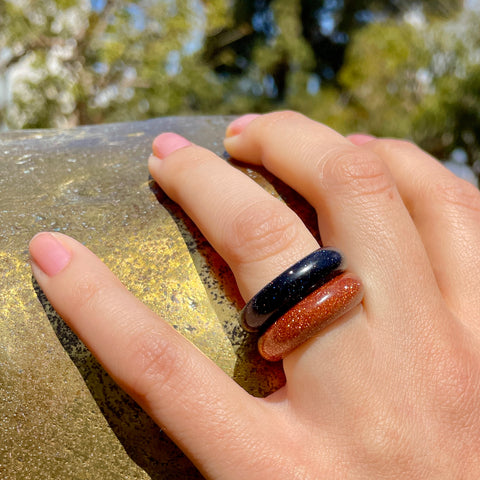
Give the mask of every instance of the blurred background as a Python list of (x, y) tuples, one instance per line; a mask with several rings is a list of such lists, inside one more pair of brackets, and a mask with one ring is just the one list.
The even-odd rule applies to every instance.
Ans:
[(66, 127), (88, 124), (139, 120), (168, 115), (237, 114), (289, 108), (297, 110), (344, 133), (361, 132), (412, 139), (465, 177), (480, 173), (480, 0), (389, 0), (86, 0), (0, 0), (0, 130), (31, 128)]

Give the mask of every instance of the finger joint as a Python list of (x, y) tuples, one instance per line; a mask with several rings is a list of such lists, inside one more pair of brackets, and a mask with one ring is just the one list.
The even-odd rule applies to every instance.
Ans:
[(299, 222), (298, 217), (291, 211), (283, 206), (280, 202), (274, 203), (268, 200), (255, 203), (245, 207), (237, 214), (233, 221), (232, 227), (229, 231), (225, 241), (229, 246), (231, 260), (238, 264), (262, 261), (285, 252), (300, 235)]
[(355, 199), (360, 198), (366, 199), (379, 196), (393, 198), (396, 190), (394, 181), (387, 167), (381, 159), (376, 154), (369, 152), (361, 151), (356, 148), (343, 147), (342, 149), (334, 149), (324, 153), (318, 164), (319, 175), (319, 179), (326, 191), (333, 191), (346, 194), (351, 198)]

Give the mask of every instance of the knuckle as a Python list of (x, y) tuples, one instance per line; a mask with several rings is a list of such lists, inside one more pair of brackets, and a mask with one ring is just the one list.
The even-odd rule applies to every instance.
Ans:
[(275, 121), (284, 120), (289, 120), (301, 118), (305, 118), (305, 116), (298, 112), (291, 110), (283, 110), (279, 111), (270, 113), (264, 115), (264, 118), (267, 119)]
[(474, 185), (462, 179), (452, 176), (448, 175), (435, 182), (430, 182), (427, 192), (430, 201), (437, 202), (445, 208), (465, 210), (474, 212), (478, 215), (480, 212), (480, 192)]
[(276, 204), (269, 201), (265, 201), (260, 204), (256, 203), (243, 208), (236, 216), (225, 240), (225, 244), (231, 253), (231, 260), (236, 263), (243, 263), (260, 261), (278, 254), (288, 249), (299, 236), (299, 221), (295, 214), (286, 208), (280, 203)]
[(266, 114), (261, 117), (262, 119), (263, 125), (269, 128), (275, 127), (278, 123), (282, 122), (286, 122), (290, 124), (306, 118), (305, 116), (295, 111), (289, 110), (283, 110)]
[(69, 299), (69, 303), (72, 311), (78, 311), (88, 309), (92, 309), (106, 298), (109, 283), (103, 274), (99, 272), (89, 271), (84, 273), (79, 277), (77, 278), (71, 290), (71, 295)]
[(384, 195), (392, 198), (395, 190), (395, 184), (391, 175), (385, 163), (374, 153), (346, 147), (339, 150), (332, 150), (324, 154), (318, 165), (320, 180), (327, 190), (335, 190), (341, 192), (348, 192), (349, 196), (356, 197), (367, 197), (373, 195)]
[(360, 442), (364, 465), (373, 466), (381, 464), (383, 459), (388, 458), (393, 462), (394, 458), (397, 462), (402, 456), (409, 457), (405, 449), (409, 450), (402, 438), (402, 428), (398, 422), (393, 421), (385, 415), (377, 414), (375, 421), (362, 429), (358, 434)]
[(128, 363), (131, 372), (134, 372), (134, 377), (129, 380), (127, 389), (134, 398), (143, 404), (148, 404), (150, 399), (161, 385), (163, 389), (170, 388), (178, 389), (180, 385), (179, 379), (181, 376), (175, 373), (182, 370), (184, 361), (176, 342), (169, 335), (163, 335), (158, 332), (141, 332), (132, 334), (129, 345), (127, 349)]
[(163, 160), (164, 164), (164, 169), (162, 177), (160, 180), (162, 188), (164, 188), (169, 196), (174, 200), (181, 198), (185, 190), (185, 186), (190, 184), (196, 177), (196, 172), (200, 171), (204, 166), (209, 164), (212, 154), (198, 146), (189, 146), (187, 154), (183, 148), (180, 152), (173, 152)]
[[(434, 360), (434, 377), (436, 381), (433, 385), (433, 396), (436, 405), (440, 408), (443, 421), (451, 433), (469, 431), (473, 426), (478, 424), (480, 413), (480, 380), (476, 360), (471, 358), (464, 352), (453, 351), (449, 349), (443, 349), (440, 353), (431, 356)], [(476, 435), (477, 441), (480, 437), (480, 431)]]
[(400, 154), (405, 155), (409, 153), (413, 154), (417, 154), (420, 152), (425, 153), (414, 143), (408, 140), (402, 139), (375, 139), (370, 143), (370, 147), (379, 154), (387, 156), (394, 154)]

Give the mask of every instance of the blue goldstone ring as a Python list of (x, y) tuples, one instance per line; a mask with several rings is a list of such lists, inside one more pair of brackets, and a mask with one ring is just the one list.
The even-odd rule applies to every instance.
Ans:
[(296, 263), (278, 276), (257, 293), (245, 306), (241, 312), (241, 325), (246, 331), (255, 332), (266, 329), (281, 316), (312, 292), (336, 276), (345, 271), (345, 264), (343, 256), (338, 250), (331, 248), (320, 248)]

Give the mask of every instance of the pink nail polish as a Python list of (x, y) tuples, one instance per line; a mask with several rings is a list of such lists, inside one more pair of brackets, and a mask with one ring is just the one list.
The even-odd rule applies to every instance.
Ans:
[(364, 134), (353, 134), (346, 137), (355, 145), (360, 146), (373, 140), (375, 140), (376, 137), (370, 135)]
[(175, 133), (167, 132), (168, 133), (163, 133), (156, 137), (153, 143), (152, 147), (154, 155), (160, 159), (164, 158), (175, 151), (181, 148), (191, 145), (189, 141), (183, 137)]
[(259, 114), (247, 114), (238, 118), (231, 122), (227, 128), (226, 133), (226, 137), (231, 137), (240, 134), (244, 129), (247, 125), (260, 116)]
[(43, 232), (36, 235), (31, 241), (29, 246), (31, 258), (40, 269), (46, 274), (51, 277), (55, 276), (63, 270), (70, 262), (72, 255), (70, 251), (66, 249), (63, 245), (52, 233), (47, 232)]

